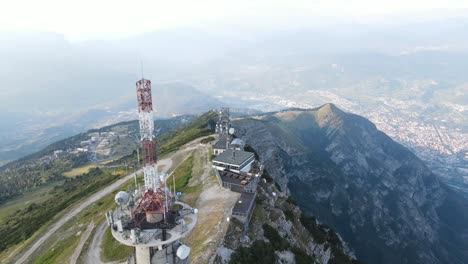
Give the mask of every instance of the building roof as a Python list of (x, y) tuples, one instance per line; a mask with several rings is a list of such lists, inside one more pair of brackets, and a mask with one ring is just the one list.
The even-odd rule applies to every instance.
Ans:
[(238, 138), (234, 138), (236, 139), (233, 139), (231, 143), (230, 142), (231, 146), (239, 147), (243, 146), (244, 143), (242, 139)]
[(234, 213), (244, 213), (244, 214), (248, 213), (248, 211), (251, 205), (254, 202), (255, 194), (253, 193), (242, 192), (240, 198), (234, 207), (232, 211)]
[(214, 158), (213, 161), (214, 162), (224, 163), (239, 166), (249, 159), (254, 156), (254, 153), (248, 152), (242, 150), (238, 150), (228, 149)]
[(213, 149), (226, 149), (227, 141), (228, 140), (224, 137), (222, 137), (214, 144)]

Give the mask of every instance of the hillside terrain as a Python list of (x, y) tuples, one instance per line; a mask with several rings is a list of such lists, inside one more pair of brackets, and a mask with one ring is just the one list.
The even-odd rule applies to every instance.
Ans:
[(335, 231), (328, 226), (319, 222), (312, 215), (303, 213), (292, 197), (281, 191), (279, 187), (266, 172), (258, 188), (259, 194), (256, 198), (256, 206), (247, 233), (243, 228), (243, 224), (234, 218), (230, 220), (228, 229), (221, 243), (218, 247), (216, 253), (211, 259), (216, 264), (228, 263), (232, 264), (255, 263), (263, 264), (278, 263), (317, 264), (357, 264), (362, 262), (357, 260), (353, 252)]
[[(98, 129), (94, 129), (51, 144), (43, 149), (20, 159), (0, 167), (0, 203), (14, 196), (41, 186), (50, 182), (65, 180), (64, 174), (74, 168), (79, 168), (87, 164), (95, 166), (104, 166), (100, 161), (106, 161), (117, 160), (122, 157), (130, 154), (137, 148), (139, 135), (137, 121), (127, 121), (104, 127)], [(189, 123), (196, 117), (193, 116), (183, 116), (169, 119), (160, 119), (155, 122), (155, 126), (159, 134), (163, 136), (167, 132)], [(134, 162), (127, 164), (134, 166)]]
[[(97, 220), (96, 224), (100, 224), (104, 218), (103, 212), (107, 212), (114, 204), (113, 197), (115, 193), (102, 197), (104, 189), (115, 188), (115, 183), (126, 179), (133, 183), (133, 174), (125, 175), (125, 168), (120, 165), (137, 161), (137, 153), (130, 148), (130, 154), (99, 168), (92, 169), (88, 172), (58, 183), (52, 189), (41, 194), (45, 198), (32, 201), (28, 201), (22, 205), (16, 205), (16, 211), (2, 217), (0, 232), (3, 238), (0, 244), (0, 255), (1, 263), (19, 257), (25, 249), (29, 249), (29, 254), (33, 254), (36, 263), (54, 263), (56, 258), (63, 259), (63, 257), (70, 257), (78, 243), (81, 233), (90, 235), (90, 231), (85, 229), (87, 225), (92, 229), (94, 225), (89, 221)], [(212, 133), (210, 127), (217, 112), (211, 111), (191, 121), (185, 118), (181, 125), (181, 120), (176, 118), (170, 122), (177, 125), (160, 130), (164, 132), (159, 138), (160, 145), (159, 154), (163, 156), (176, 151), (184, 145), (195, 139), (208, 135)], [(57, 151), (54, 147), (71, 146), (80, 141), (73, 137), (51, 145), (48, 149), (30, 156), (24, 161), (19, 161), (15, 163), (30, 162), (34, 164), (46, 153)], [(44, 243), (35, 244), (34, 251), (30, 246), (35, 240), (50, 229), (51, 225), (54, 233), (47, 234), (53, 237), (52, 242)], [(126, 128), (135, 126), (136, 122), (131, 122), (103, 128), (99, 133), (105, 133), (110, 130)], [(74, 208), (79, 215), (68, 216), (70, 208)], [(59, 247), (67, 251), (57, 253), (54, 248)], [(161, 160), (166, 171), (170, 169), (171, 164), (167, 165)], [(69, 226), (70, 230), (65, 229), (60, 232), (62, 225)], [(74, 237), (72, 229), (79, 233)], [(23, 262), (31, 256), (27, 255), (22, 260)], [(161, 127), (161, 120), (157, 127)], [(90, 200), (96, 194), (98, 198), (94, 198)], [(29, 225), (32, 221), (36, 225)], [(59, 227), (53, 224), (60, 223)], [(6, 208), (0, 208), (3, 212)], [(107, 252), (111, 256), (115, 254)], [(77, 217), (79, 222), (74, 221)], [(97, 131), (90, 131), (91, 134)]]
[(375, 125), (364, 118), (356, 115), (345, 113), (332, 104), (328, 104), (312, 110), (290, 110), (239, 119), (233, 122), (239, 133), (256, 151), (272, 177), (279, 185), (282, 190), (290, 194), (305, 213), (314, 215), (320, 222), (327, 224), (337, 231), (355, 252), (357, 258), (367, 263), (466, 263), (468, 259), (468, 205), (467, 200), (446, 186), (412, 153), (376, 129)]
[[(210, 73), (200, 73), (204, 78), (194, 78), (193, 82), (205, 92), (223, 98), (229, 98), (229, 105), (243, 105), (248, 104), (265, 111), (276, 111), (289, 108), (298, 108), (311, 109), (326, 103), (334, 103), (344, 110), (367, 118), (376, 125), (378, 129), (409, 149), (425, 162), (443, 181), (464, 190), (468, 193), (468, 80), (462, 71), (468, 67), (467, 52), (456, 54), (443, 50), (421, 50), (413, 52), (396, 54), (359, 52), (354, 54), (325, 54), (311, 51), (308, 44), (306, 50), (292, 50), (286, 55), (283, 49), (271, 50), (267, 47), (259, 47), (263, 56), (245, 55), (245, 58), (227, 59), (223, 67), (219, 67)], [(277, 57), (280, 53), (284, 56), (280, 61)], [(303, 37), (298, 34), (297, 39)]]
[[(292, 199), (266, 174), (260, 187), (261, 191), (256, 201), (257, 205), (249, 232), (245, 235), (241, 230), (241, 226), (234, 219), (229, 222), (225, 220), (239, 195), (219, 187), (211, 167), (211, 135), (216, 112), (209, 112), (181, 127), (162, 134), (160, 152), (165, 158), (161, 162), (163, 172), (172, 172), (176, 182), (177, 190), (183, 192), (182, 201), (198, 207), (200, 214), (199, 223), (191, 235), (184, 241), (193, 248), (191, 257), (192, 263), (241, 263), (261, 258), (264, 263), (357, 263), (352, 252), (330, 228), (320, 223), (314, 218), (303, 214)], [(91, 169), (89, 173), (67, 180), (67, 184), (57, 186), (47, 195), (45, 200), (35, 202), (6, 218), (0, 231), (6, 239), (1, 243), (0, 255), (5, 263), (21, 256), (21, 261), (40, 263), (56, 263), (70, 260), (74, 263), (104, 263), (124, 260), (130, 254), (130, 249), (117, 243), (108, 233), (102, 213), (112, 208), (114, 191), (104, 196), (102, 190), (112, 182), (121, 182), (132, 175), (123, 176), (124, 171), (120, 168), (117, 173), (104, 167), (100, 169)], [(109, 164), (129, 162), (136, 159), (136, 152), (131, 154)], [(22, 222), (32, 220), (37, 223), (33, 229), (23, 229), (28, 226)], [(119, 125), (103, 128), (101, 132), (110, 131), (123, 125)], [(133, 180), (129, 180), (123, 188), (130, 188)], [(21, 226), (21, 228), (10, 234), (13, 226)], [(254, 254), (260, 248), (265, 255)], [(62, 203), (54, 203), (59, 198)], [(36, 239), (41, 239), (39, 245)]]
[[(233, 122), (238, 137), (242, 137), (265, 165), (267, 171), (259, 185), (256, 206), (249, 229), (246, 233), (242, 231), (242, 225), (234, 219), (228, 222), (229, 210), (237, 199), (236, 194), (219, 187), (211, 168), (210, 143), (217, 114), (214, 110), (190, 121), (173, 120), (166, 130), (161, 129), (159, 154), (172, 158), (164, 168), (174, 173), (177, 189), (183, 192), (183, 201), (194, 206), (209, 217), (199, 217), (197, 226), (185, 242), (192, 247), (191, 263), (235, 264), (240, 263), (361, 263), (432, 263), (465, 263), (467, 259), (468, 215), (467, 201), (442, 183), (416, 156), (378, 130), (366, 119), (356, 115), (345, 113), (331, 103), (312, 110), (293, 109), (279, 112), (236, 118)], [(86, 174), (66, 180), (67, 184), (57, 186), (42, 199), (26, 206), (10, 217), (6, 216), (0, 231), (3, 235), (0, 256), (10, 258), (27, 247), (56, 219), (67, 213), (65, 209), (120, 178), (125, 174), (121, 166), (116, 174), (113, 166), (135, 163), (137, 157), (133, 145), (124, 145), (128, 154)], [(102, 212), (113, 207), (112, 193), (86, 206), (84, 210), (55, 231), (46, 243), (32, 253), (36, 263), (46, 263), (73, 258), (77, 263), (121, 261), (129, 250), (114, 241), (105, 231)], [(48, 149), (12, 164), (34, 164), (59, 149), (52, 146), (81, 146), (82, 135), (51, 145)], [(137, 133), (136, 122), (127, 122), (103, 128), (98, 133), (118, 132)], [(33, 219), (41, 228), (25, 229), (24, 222)], [(124, 141), (115, 142), (115, 150)], [(14, 226), (23, 226), (13, 233)], [(62, 203), (52, 203), (59, 198)]]

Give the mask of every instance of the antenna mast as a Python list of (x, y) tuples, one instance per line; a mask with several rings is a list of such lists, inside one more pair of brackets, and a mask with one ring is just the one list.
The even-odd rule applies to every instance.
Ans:
[(155, 141), (153, 137), (154, 131), (153, 111), (151, 89), (151, 81), (146, 79), (142, 79), (136, 82), (136, 86), (138, 103), (139, 120), (140, 128), (140, 139), (142, 144), (143, 166), (145, 189), (148, 190), (156, 190), (160, 185), (157, 169), (157, 158), (155, 148)]
[(140, 61), (141, 67), (141, 78), (144, 79), (143, 70), (143, 61), (142, 60)]

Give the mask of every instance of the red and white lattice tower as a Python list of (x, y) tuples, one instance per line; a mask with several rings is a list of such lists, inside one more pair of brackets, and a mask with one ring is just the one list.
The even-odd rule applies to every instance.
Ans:
[(158, 175), (157, 166), (156, 141), (153, 135), (154, 129), (153, 110), (150, 80), (142, 79), (136, 82), (141, 142), (142, 146), (144, 179), (145, 189), (136, 191), (129, 200), (129, 193), (119, 192), (115, 198), (118, 205), (118, 209), (105, 215), (113, 237), (123, 244), (134, 248), (134, 252), (129, 261), (138, 264), (187, 264), (189, 260), (190, 248), (180, 242), (194, 227), (197, 220), (197, 210), (181, 202), (177, 201), (175, 196), (166, 185), (165, 178)]
[(140, 131), (140, 136), (142, 145), (143, 163), (144, 182), (146, 191), (151, 190), (156, 191), (160, 186), (160, 180), (158, 175), (157, 166), (156, 144), (153, 137), (154, 129), (153, 110), (151, 90), (151, 81), (146, 79), (142, 79), (136, 82), (136, 88), (138, 103), (138, 107)]

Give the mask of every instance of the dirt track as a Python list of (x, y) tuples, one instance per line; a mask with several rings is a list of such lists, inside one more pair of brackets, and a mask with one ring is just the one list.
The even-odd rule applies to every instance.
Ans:
[(87, 229), (83, 234), (81, 237), (79, 244), (76, 248), (73, 254), (70, 259), (70, 264), (76, 264), (82, 249), (86, 241), (89, 237), (91, 235), (92, 231), (94, 228), (94, 221), (91, 221)]
[(195, 152), (196, 164), (193, 169), (194, 176), (191, 180), (190, 184), (203, 184), (203, 189), (196, 201), (196, 208), (199, 210), (197, 224), (191, 234), (184, 240), (193, 249), (189, 260), (193, 264), (204, 264), (209, 263), (211, 258), (220, 244), (228, 228), (228, 223), (225, 219), (231, 214), (231, 208), (234, 206), (240, 195), (220, 187), (217, 181), (213, 175), (210, 158), (211, 154), (209, 145), (199, 145)]

